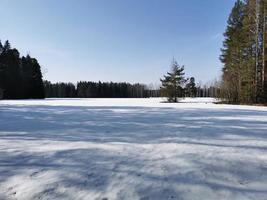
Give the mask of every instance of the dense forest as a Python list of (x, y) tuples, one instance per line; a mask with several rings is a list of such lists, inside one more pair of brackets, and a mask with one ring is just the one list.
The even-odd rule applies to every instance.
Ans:
[[(44, 81), (45, 95), (46, 98), (137, 98), (160, 97), (165, 96), (164, 92), (159, 89), (152, 88), (143, 84), (118, 83), (108, 82), (78, 82), (77, 86), (72, 83), (52, 83), (48, 81)], [(216, 85), (204, 86), (196, 85), (195, 87), (192, 77), (185, 86), (182, 91), (181, 97), (217, 97), (219, 93), (219, 89)]]
[(267, 0), (244, 0), (246, 1), (237, 0), (228, 20), (228, 25), (224, 34), (225, 38), (222, 50), (221, 60), (224, 65), (222, 79), (220, 97), (231, 103), (267, 103), (267, 34), (266, 30), (267, 8)]
[(8, 40), (3, 45), (0, 40), (0, 99), (22, 99), (22, 98), (26, 99), (30, 98), (34, 99), (39, 98), (44, 98), (45, 94), (44, 95), (44, 90), (42, 78), (41, 68), (38, 62), (35, 58), (31, 58), (28, 54), (26, 57), (20, 57), (20, 54), (18, 50), (14, 48), (12, 48)]
[(44, 82), (45, 89), (45, 93), (47, 98), (55, 97), (60, 98), (66, 98), (64, 97), (74, 98), (78, 97), (79, 98), (136, 98), (155, 97), (160, 95), (159, 90), (155, 90), (147, 89), (146, 85), (140, 84), (121, 83), (105, 82), (88, 82), (82, 81), (77, 83), (77, 86), (71, 83), (52, 83), (48, 81)]

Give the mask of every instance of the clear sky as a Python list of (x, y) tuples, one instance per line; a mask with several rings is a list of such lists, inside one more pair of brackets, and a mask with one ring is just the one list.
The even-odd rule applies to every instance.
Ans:
[(12, 45), (20, 50), (23, 55), (28, 53), (39, 60), (44, 74), (44, 78), (53, 82), (62, 81), (75, 82), (79, 80), (102, 81), (120, 81), (150, 83), (158, 83), (160, 77), (169, 70), (171, 60), (174, 56), (180, 65), (186, 65), (186, 76), (195, 76), (198, 81), (207, 82), (219, 76), (221, 69), (221, 64), (219, 60), (220, 50), (227, 19), (235, 0), (0, 0), (1, 6), (0, 19), (0, 40), (9, 39)]

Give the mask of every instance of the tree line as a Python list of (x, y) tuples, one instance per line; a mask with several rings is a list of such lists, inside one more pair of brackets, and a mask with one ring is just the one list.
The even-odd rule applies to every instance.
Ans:
[(112, 82), (91, 82), (81, 81), (77, 83), (77, 86), (71, 83), (52, 83), (48, 81), (44, 82), (45, 93), (47, 98), (64, 98), (68, 97), (73, 98), (141, 98), (152, 97), (152, 96), (156, 97), (160, 95), (158, 90), (151, 90), (146, 87), (146, 85), (137, 83), (138, 84), (132, 84), (124, 82), (120, 83)]
[(8, 40), (3, 44), (2, 44), (0, 40), (0, 99), (26, 99), (30, 98), (34, 99), (39, 98), (44, 98), (45, 94), (44, 93), (44, 88), (42, 78), (41, 68), (38, 62), (35, 58), (31, 58), (29, 55), (20, 57), (20, 54), (18, 50), (14, 48), (12, 48)]
[(16, 49), (11, 47), (9, 41), (6, 41), (3, 45), (0, 40), (0, 99), (32, 99), (53, 98), (142, 98), (153, 97), (170, 96), (169, 101), (177, 101), (177, 97), (214, 97), (217, 93), (217, 88), (213, 87), (206, 87), (196, 86), (194, 77), (188, 79), (184, 78), (184, 67), (179, 66), (175, 60), (172, 64), (172, 71), (164, 78), (167, 80), (162, 80), (163, 87), (159, 89), (139, 83), (133, 84), (123, 82), (119, 83), (113, 82), (104, 82), (80, 81), (75, 85), (72, 83), (52, 83), (48, 81), (43, 81), (42, 76), (41, 68), (36, 58), (31, 58), (29, 55), (20, 57), (20, 52)]
[[(138, 98), (159, 97), (163, 97), (165, 96), (164, 92), (159, 89), (150, 87), (146, 85), (142, 84), (119, 83), (109, 82), (78, 82), (76, 85), (72, 83), (65, 83), (61, 82), (57, 83), (52, 83), (49, 81), (44, 81), (45, 95), (46, 98)], [(209, 86), (205, 86), (197, 85), (192, 91), (191, 86), (192, 82), (185, 87), (181, 97), (217, 97), (219, 92), (219, 88), (213, 85)], [(190, 80), (193, 81), (193, 79)]]
[(225, 37), (223, 45), (222, 52), (220, 59), (224, 65), (222, 77), (220, 97), (230, 103), (267, 103), (267, 34), (266, 30), (267, 8), (267, 0), (237, 0), (232, 10), (228, 20), (228, 24), (224, 35)]

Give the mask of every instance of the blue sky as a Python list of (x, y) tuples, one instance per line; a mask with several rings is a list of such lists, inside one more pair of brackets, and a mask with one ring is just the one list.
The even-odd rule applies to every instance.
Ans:
[(76, 82), (80, 80), (103, 81), (120, 81), (150, 83), (158, 83), (160, 77), (169, 70), (170, 63), (173, 57), (177, 58), (178, 63), (185, 66), (187, 76), (194, 76), (198, 81), (207, 82), (219, 76), (222, 64), (218, 61), (227, 19), (235, 0), (22, 0), (1, 0), (0, 23), (0, 37), (2, 41), (7, 39), (24, 55), (28, 53), (39, 60), (44, 74), (44, 78), (53, 82), (62, 81)]

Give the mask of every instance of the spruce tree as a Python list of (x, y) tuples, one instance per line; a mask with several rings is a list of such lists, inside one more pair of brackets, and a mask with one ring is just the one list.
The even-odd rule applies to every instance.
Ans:
[(19, 54), (18, 50), (14, 49), (10, 49), (6, 48), (4, 51), (3, 56), (1, 60), (1, 64), (5, 66), (5, 76), (4, 91), (4, 98), (13, 99), (17, 99), (22, 98), (21, 70), (21, 66)]
[(188, 80), (190, 81), (187, 83), (185, 88), (186, 96), (191, 97), (196, 97), (197, 93), (196, 82), (195, 84), (195, 79), (196, 78), (192, 77)]
[(0, 42), (0, 82), (1, 98), (10, 99), (33, 98), (44, 98), (44, 89), (42, 79), (42, 75), (40, 66), (37, 60), (29, 56), (21, 58), (18, 49), (12, 49), (9, 41), (5, 41), (4, 47)]
[(185, 75), (184, 70), (184, 66), (179, 66), (177, 62), (178, 61), (173, 60), (171, 67), (171, 71), (166, 74), (168, 75), (164, 75), (164, 78), (159, 80), (162, 82), (161, 91), (163, 95), (164, 96), (168, 97), (168, 101), (171, 102), (178, 102), (178, 97), (182, 97), (183, 93), (183, 86), (186, 81), (185, 77), (183, 76)]
[(32, 85), (31, 98), (40, 99), (45, 97), (44, 91), (44, 87), (42, 77), (41, 67), (38, 62), (37, 59), (33, 58), (28, 58), (31, 59), (32, 71), (31, 81)]

